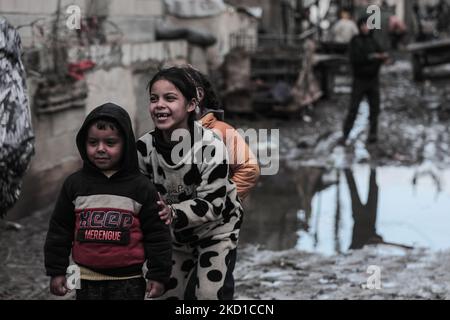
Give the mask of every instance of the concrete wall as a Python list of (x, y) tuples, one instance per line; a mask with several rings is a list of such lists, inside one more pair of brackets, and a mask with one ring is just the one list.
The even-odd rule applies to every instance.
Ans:
[(230, 35), (239, 32), (255, 36), (257, 35), (258, 21), (254, 18), (252, 18), (245, 14), (237, 12), (233, 7), (229, 6), (226, 11), (219, 15), (203, 18), (183, 19), (172, 16), (167, 17), (170, 24), (182, 27), (189, 27), (212, 33), (217, 39), (217, 43), (205, 50), (207, 61), (206, 65), (202, 64), (202, 54), (194, 51), (199, 49), (194, 47), (193, 56), (188, 57), (193, 61), (196, 61), (196, 65), (201, 71), (214, 70), (222, 64), (225, 56), (231, 50), (230, 41)]
[[(187, 60), (188, 46), (185, 41), (174, 41), (170, 42), (129, 43), (113, 48), (107, 46), (93, 47), (91, 57), (98, 65), (86, 74), (86, 79), (89, 91), (85, 106), (48, 113), (38, 115), (33, 99), (36, 91), (37, 83), (43, 78), (28, 75), (28, 84), (34, 131), (36, 138), (36, 153), (32, 160), (30, 168), (25, 178), (21, 197), (14, 207), (8, 214), (9, 219), (14, 220), (28, 215), (32, 212), (46, 207), (54, 202), (66, 176), (80, 167), (81, 162), (75, 143), (75, 137), (87, 113), (97, 106), (109, 101), (113, 102), (122, 106), (128, 111), (133, 122), (136, 138), (154, 127), (148, 113), (148, 94), (146, 90), (146, 85), (159, 66), (175, 59), (182, 59)], [(78, 48), (72, 48), (77, 53)], [(72, 53), (72, 58), (77, 56)]]
[(259, 7), (263, 8), (263, 13), (261, 21), (261, 28), (267, 32), (273, 34), (277, 34), (281, 33), (282, 29), (281, 20), (281, 1), (277, 0), (226, 0), (225, 2), (231, 5), (236, 6)]
[[(154, 26), (160, 21), (164, 13), (164, 8), (162, 0), (109, 0), (109, 16), (108, 20), (115, 24), (123, 32), (125, 41), (154, 41)], [(48, 34), (51, 29), (52, 21), (57, 8), (57, 0), (0, 0), (0, 13), (4, 16), (15, 26), (23, 26), (20, 30), (22, 40), (25, 46), (33, 46), (33, 33), (35, 39), (39, 37), (39, 33), (36, 29), (32, 29), (29, 24), (39, 19), (45, 19), (37, 24), (44, 26), (43, 27), (44, 32)], [(61, 0), (62, 17), (61, 26), (65, 27), (64, 20), (69, 15), (64, 12), (70, 4), (80, 6), (82, 19), (86, 17), (86, 0)], [(114, 29), (113, 25), (107, 23), (107, 30), (112, 32)], [(70, 32), (66, 30), (69, 34), (75, 35), (75, 31)]]
[(74, 172), (81, 164), (75, 144), (75, 136), (85, 116), (85, 108), (79, 108), (69, 109), (54, 113), (37, 115), (34, 106), (32, 98), (36, 89), (36, 80), (28, 80), (27, 82), (30, 99), (33, 127), (35, 134), (35, 154), (32, 159), (30, 167), (23, 182), (23, 187), (20, 199), (8, 214), (8, 219), (17, 219), (29, 215), (34, 211), (45, 207), (54, 202), (59, 192), (64, 178), (70, 172)]
[[(36, 139), (36, 153), (32, 160), (30, 168), (25, 178), (21, 197), (15, 206), (8, 214), (8, 218), (14, 220), (50, 205), (55, 201), (63, 181), (69, 173), (73, 172), (82, 165), (75, 143), (75, 137), (87, 113), (97, 106), (109, 101), (122, 105), (130, 113), (137, 138), (152, 129), (153, 125), (148, 113), (148, 96), (146, 85), (159, 66), (166, 64), (173, 64), (177, 61), (185, 61), (197, 65), (204, 64), (208, 53), (197, 47), (190, 47), (186, 41), (154, 41), (154, 24), (162, 18), (163, 10), (162, 0), (133, 0), (127, 1), (111, 0), (110, 8), (110, 18), (115, 21), (121, 21), (120, 25), (124, 33), (122, 38), (104, 45), (83, 46), (77, 43), (66, 41), (75, 34), (69, 32), (60, 38), (67, 44), (67, 62), (75, 62), (85, 59), (91, 59), (97, 65), (85, 74), (88, 90), (88, 95), (84, 105), (44, 114), (37, 112), (34, 100), (37, 85), (51, 66), (52, 56), (45, 38), (31, 38), (31, 27), (19, 28), (24, 46), (24, 61), (26, 68), (32, 117)], [(49, 21), (56, 8), (57, 0), (0, 0), (0, 11), (14, 26), (29, 23), (41, 17)], [(226, 14), (221, 20), (213, 19), (197, 23), (213, 29), (220, 35), (227, 34), (230, 23), (237, 24), (235, 19), (233, 23)], [(79, 4), (83, 11), (85, 0), (63, 0), (61, 5)], [(222, 36), (219, 48), (222, 54), (226, 53), (228, 36)], [(233, 25), (230, 30), (237, 27)]]

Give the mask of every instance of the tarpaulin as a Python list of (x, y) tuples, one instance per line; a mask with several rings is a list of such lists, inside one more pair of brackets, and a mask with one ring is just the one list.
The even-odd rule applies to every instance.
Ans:
[(31, 118), (27, 94), (26, 81), (26, 75), (21, 59), (22, 50), (20, 37), (18, 33), (4, 18), (0, 17), (0, 217), (3, 217), (19, 198), (22, 182), (22, 178), (30, 162), (31, 157), (34, 153), (34, 136), (31, 123)]
[(175, 16), (182, 18), (197, 18), (213, 16), (217, 15), (225, 11), (226, 7), (223, 0), (164, 0), (165, 7), (168, 13)]

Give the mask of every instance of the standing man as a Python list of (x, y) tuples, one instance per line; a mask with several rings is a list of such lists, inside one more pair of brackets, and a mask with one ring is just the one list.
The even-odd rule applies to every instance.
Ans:
[(344, 145), (354, 124), (361, 101), (366, 95), (370, 108), (370, 114), (369, 118), (370, 124), (370, 128), (367, 143), (371, 144), (377, 142), (377, 133), (378, 117), (380, 109), (379, 71), (382, 64), (388, 59), (388, 55), (383, 50), (373, 36), (373, 32), (367, 25), (367, 17), (362, 17), (358, 21), (359, 34), (352, 38), (349, 49), (350, 55), (350, 61), (353, 72), (353, 81), (350, 107), (343, 127), (343, 136), (338, 143)]
[(107, 40), (105, 28), (105, 24), (108, 18), (110, 9), (110, 0), (86, 0), (86, 21), (88, 29), (87, 33), (89, 44), (95, 44), (97, 43), (102, 44), (106, 44)]

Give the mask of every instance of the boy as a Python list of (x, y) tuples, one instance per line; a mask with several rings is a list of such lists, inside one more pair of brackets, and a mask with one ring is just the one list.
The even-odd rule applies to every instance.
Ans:
[[(68, 292), (65, 276), (71, 250), (74, 262), (80, 267), (81, 287), (76, 294), (76, 300), (111, 299), (144, 299), (146, 291), (148, 297), (156, 297), (163, 294), (171, 273), (171, 240), (169, 228), (159, 219), (156, 189), (150, 181), (139, 172), (134, 136), (129, 115), (124, 109), (112, 103), (107, 103), (96, 108), (88, 115), (76, 137), (77, 146), (84, 164), (82, 169), (69, 176), (65, 181), (55, 207), (50, 223), (44, 249), (45, 253), (45, 264), (47, 275), (51, 276), (50, 289), (53, 294), (63, 296)], [(148, 271), (145, 276), (148, 280), (147, 286), (142, 275), (142, 267), (146, 258)]]

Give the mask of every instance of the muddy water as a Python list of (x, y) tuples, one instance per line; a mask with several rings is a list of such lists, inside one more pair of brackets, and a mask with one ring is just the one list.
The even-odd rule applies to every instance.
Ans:
[(256, 243), (273, 250), (282, 250), (292, 248), (326, 254), (346, 252), (350, 249), (357, 249), (372, 243), (383, 243), (389, 246), (400, 247), (425, 247), (434, 250), (450, 248), (450, 170), (440, 170), (432, 166), (423, 166), (409, 168), (397, 167), (385, 167), (371, 168), (367, 165), (357, 165), (350, 170), (303, 167), (294, 170), (283, 166), (277, 176), (264, 176), (246, 204), (246, 213), (241, 235), (241, 243)]

